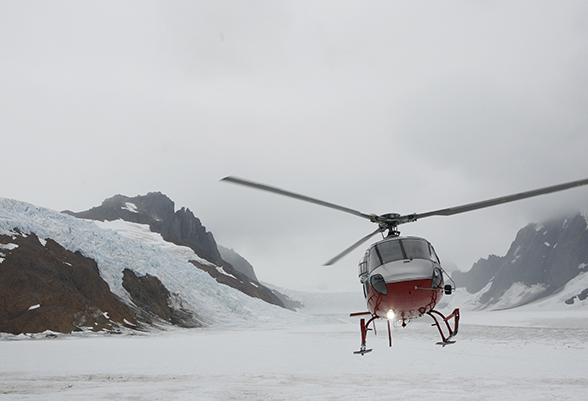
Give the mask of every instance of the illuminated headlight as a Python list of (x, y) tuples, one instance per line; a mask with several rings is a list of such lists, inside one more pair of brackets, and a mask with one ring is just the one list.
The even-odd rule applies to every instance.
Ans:
[(387, 319), (392, 320), (396, 319), (395, 318), (395, 314), (393, 310), (388, 310), (387, 315)]

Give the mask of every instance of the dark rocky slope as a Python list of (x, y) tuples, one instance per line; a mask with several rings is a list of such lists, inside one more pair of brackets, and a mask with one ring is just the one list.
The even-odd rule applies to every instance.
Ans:
[(0, 236), (3, 260), (0, 264), (0, 331), (16, 334), (42, 332), (48, 330), (65, 333), (84, 329), (113, 331), (122, 326), (136, 328), (139, 323), (135, 311), (111, 292), (108, 285), (100, 276), (96, 263), (78, 252), (74, 253), (67, 251), (50, 238), (44, 245), (33, 233), (29, 235)]
[[(144, 312), (143, 318), (145, 319), (151, 316), (155, 316), (166, 322), (182, 327), (191, 328), (201, 326), (199, 320), (195, 314), (183, 306), (183, 302), (178, 295), (170, 293), (157, 277), (147, 274), (141, 277), (128, 268), (123, 271), (123, 278), (122, 285), (129, 294), (134, 304)], [(147, 321), (152, 324), (152, 320)]]
[(223, 259), (233, 266), (236, 270), (248, 277), (252, 282), (258, 282), (258, 280), (253, 267), (248, 261), (232, 249), (226, 248), (218, 244), (218, 249)]
[(0, 236), (0, 331), (14, 334), (50, 331), (65, 333), (84, 330), (118, 332), (123, 328), (143, 330), (148, 326), (169, 323), (184, 327), (195, 327), (200, 325), (197, 316), (181, 307), (181, 300), (169, 291), (154, 277), (138, 277), (128, 269), (124, 272), (123, 286), (129, 293), (133, 303), (129, 303), (112, 293), (108, 285), (101, 277), (96, 262), (78, 252), (72, 253), (50, 239), (41, 241), (34, 233), (23, 235), (17, 232), (14, 236)]
[[(579, 274), (588, 271), (588, 226), (586, 220), (581, 214), (569, 217), (556, 219), (540, 224), (530, 224), (520, 230), (506, 255), (502, 257), (492, 255), (485, 259), (481, 259), (467, 272), (453, 272), (452, 277), (458, 285), (466, 288), (469, 293), (476, 293), (487, 287), (480, 295), (479, 300), (481, 306), (490, 306), (496, 303), (514, 283), (520, 283), (526, 286), (536, 286), (542, 290), (526, 298), (519, 304), (511, 305), (512, 307), (531, 302), (554, 293)], [(577, 295), (585, 299), (588, 289)]]

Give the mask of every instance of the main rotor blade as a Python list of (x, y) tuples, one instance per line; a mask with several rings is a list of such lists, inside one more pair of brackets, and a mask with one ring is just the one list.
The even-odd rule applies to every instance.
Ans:
[(410, 221), (414, 221), (426, 217), (438, 215), (441, 216), (448, 216), (484, 208), (537, 196), (582, 186), (588, 185), (588, 179), (584, 179), (576, 181), (538, 189), (501, 197), (450, 208), (442, 209), (435, 211), (412, 215)]
[(333, 264), (342, 258), (355, 249), (368, 240), (373, 236), (382, 231), (382, 229), (378, 227), (375, 231), (362, 238), (341, 253), (336, 256), (325, 263), (324, 266), (328, 266)]
[(349, 208), (338, 205), (302, 195), (280, 189), (266, 185), (257, 183), (231, 176), (227, 176), (220, 181), (225, 181), (250, 187), (271, 192), (293, 198), (320, 205), (348, 213), (371, 220), (373, 216)]

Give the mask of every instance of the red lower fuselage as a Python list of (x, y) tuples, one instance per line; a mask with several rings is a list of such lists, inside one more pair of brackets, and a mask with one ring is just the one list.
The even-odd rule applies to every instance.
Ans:
[(383, 318), (390, 318), (389, 312), (392, 311), (396, 319), (409, 319), (422, 316), (424, 313), (432, 311), (442, 296), (442, 286), (436, 289), (431, 289), (432, 279), (425, 279), (401, 281), (386, 284), (387, 290), (387, 294), (383, 295), (379, 293), (372, 288), (366, 299), (367, 301), (368, 310), (373, 314)]

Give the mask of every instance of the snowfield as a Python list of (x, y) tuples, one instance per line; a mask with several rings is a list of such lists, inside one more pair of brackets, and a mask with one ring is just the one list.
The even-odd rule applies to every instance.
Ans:
[[(51, 333), (17, 336), (0, 334), (0, 392), (2, 400), (406, 400), (586, 400), (588, 391), (586, 364), (588, 357), (588, 299), (566, 306), (564, 299), (588, 287), (588, 275), (582, 273), (562, 291), (545, 300), (517, 309), (498, 311), (473, 311), (475, 298), (461, 291), (443, 299), (446, 314), (456, 307), (461, 307), (461, 322), (456, 344), (442, 348), (434, 344), (440, 339), (429, 317), (416, 320), (407, 327), (393, 329), (393, 347), (389, 348), (385, 322), (378, 322), (377, 333), (368, 332), (368, 347), (374, 351), (362, 357), (351, 353), (360, 347), (359, 318), (350, 318), (348, 313), (365, 311), (365, 306), (359, 283), (357, 293), (305, 293), (282, 290), (292, 298), (303, 302), (306, 307), (295, 313), (249, 297), (229, 287), (220, 284), (186, 261), (197, 257), (190, 249), (169, 244), (143, 226), (125, 222), (97, 223), (78, 219), (21, 202), (0, 199), (0, 234), (36, 233), (42, 242), (49, 237), (73, 252), (78, 250), (97, 261), (102, 276), (118, 296), (127, 297), (121, 283), (123, 269), (128, 266), (138, 273), (157, 275), (170, 291), (181, 295), (189, 307), (205, 318), (208, 327), (193, 329), (168, 328), (147, 333), (126, 332), (122, 334), (89, 333), (66, 335)], [(527, 289), (514, 286), (511, 297), (524, 297)], [(10, 252), (8, 245), (1, 252)]]
[[(586, 374), (588, 322), (585, 311), (559, 312), (504, 311), (463, 313), (461, 329), (456, 344), (443, 348), (435, 345), (437, 333), (425, 318), (393, 332), (393, 347), (389, 348), (384, 324), (380, 323), (377, 337), (369, 333), (368, 344), (374, 351), (362, 357), (351, 353), (359, 347), (358, 323), (338, 307), (341, 294), (313, 294), (316, 307), (292, 314), (291, 322), (280, 316), (279, 322), (226, 324), (200, 329), (178, 329), (147, 335), (97, 335), (24, 338), (4, 337), (0, 342), (0, 392), (5, 400), (348, 400), (433, 399), (476, 400), (585, 400), (588, 387)], [(327, 310), (335, 311), (328, 315), (322, 315)]]

